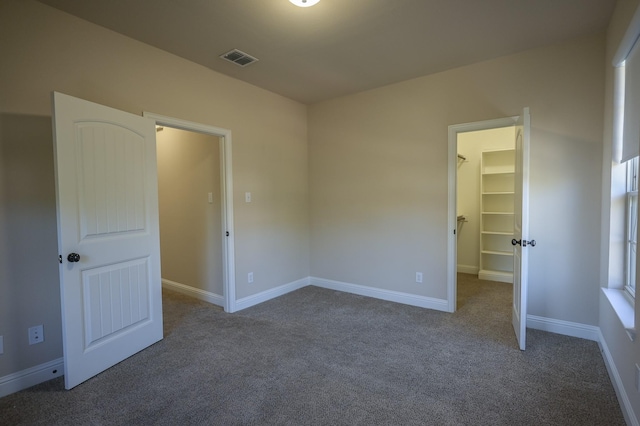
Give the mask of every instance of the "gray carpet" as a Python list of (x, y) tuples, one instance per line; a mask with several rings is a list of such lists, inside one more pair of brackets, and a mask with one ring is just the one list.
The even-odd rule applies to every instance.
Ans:
[(72, 390), (64, 391), (62, 377), (0, 399), (0, 424), (81, 425), (531, 425), (625, 425), (620, 408), (596, 343), (529, 329), (527, 352), (518, 351), (510, 322), (511, 285), (478, 280), (470, 275), (459, 275), (459, 312), (449, 314), (313, 287), (308, 287), (235, 314), (227, 314), (216, 307), (169, 291), (164, 293), (165, 339)]

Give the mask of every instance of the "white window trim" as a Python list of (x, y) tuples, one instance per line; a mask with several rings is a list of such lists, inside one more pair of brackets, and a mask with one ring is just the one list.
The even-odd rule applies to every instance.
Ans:
[[(627, 207), (626, 212), (627, 216), (625, 225), (626, 231), (625, 258), (625, 282), (624, 289), (631, 297), (635, 298), (635, 289), (633, 285), (637, 271), (637, 266), (636, 269), (636, 273), (632, 273), (631, 269), (635, 263), (633, 258), (637, 259), (637, 222), (634, 224), (636, 229), (630, 229), (629, 223), (630, 219), (629, 216), (635, 213), (637, 220), (638, 191), (628, 191), (626, 197), (626, 203)], [(634, 198), (635, 199), (636, 209), (634, 213), (631, 206)]]
[(636, 331), (634, 321), (634, 315), (633, 304), (628, 299), (625, 291), (614, 289), (602, 288), (603, 292), (609, 301), (621, 322), (630, 339), (634, 341), (636, 337)]
[[(625, 246), (625, 276), (624, 289), (628, 296), (635, 300), (635, 295), (637, 275), (637, 239), (638, 235), (637, 231), (638, 221), (638, 173), (639, 159), (636, 157), (627, 162), (627, 188), (626, 197), (625, 230), (626, 237)], [(635, 199), (635, 206), (632, 204)]]

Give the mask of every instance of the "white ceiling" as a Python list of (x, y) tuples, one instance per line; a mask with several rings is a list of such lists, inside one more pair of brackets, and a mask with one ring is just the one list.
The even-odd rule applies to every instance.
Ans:
[[(284, 0), (41, 0), (39, 1), (230, 76), (307, 104), (389, 84), (605, 30), (616, 0), (321, 0), (318, 5), (308, 8), (299, 8)], [(235, 47), (260, 60), (243, 69), (218, 57)]]

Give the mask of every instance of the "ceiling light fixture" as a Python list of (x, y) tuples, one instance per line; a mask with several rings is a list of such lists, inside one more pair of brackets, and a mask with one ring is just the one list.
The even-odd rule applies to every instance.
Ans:
[(321, 0), (289, 0), (291, 3), (297, 6), (302, 7), (309, 7), (314, 5), (318, 3)]

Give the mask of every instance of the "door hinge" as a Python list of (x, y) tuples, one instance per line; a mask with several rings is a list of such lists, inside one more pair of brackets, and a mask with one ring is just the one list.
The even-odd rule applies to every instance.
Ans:
[(63, 255), (59, 255), (59, 263), (62, 264), (63, 263), (62, 256)]

